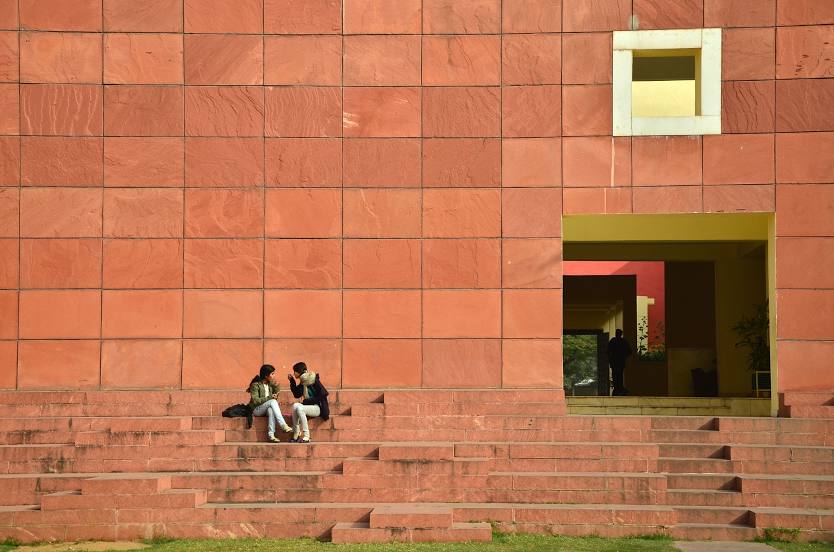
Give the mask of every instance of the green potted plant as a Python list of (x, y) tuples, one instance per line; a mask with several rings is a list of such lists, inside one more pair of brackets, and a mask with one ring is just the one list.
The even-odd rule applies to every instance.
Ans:
[(748, 348), (748, 369), (752, 371), (752, 388), (757, 391), (770, 390), (770, 377), (762, 374), (770, 371), (769, 320), (769, 313), (768, 302), (754, 306), (752, 314), (743, 316), (733, 328), (739, 338), (735, 345), (739, 348)]

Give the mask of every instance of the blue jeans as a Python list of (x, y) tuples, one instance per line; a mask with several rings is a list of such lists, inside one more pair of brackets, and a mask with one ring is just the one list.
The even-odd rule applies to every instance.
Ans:
[(268, 436), (273, 436), (275, 432), (276, 421), (282, 429), (287, 426), (287, 424), (280, 411), (278, 403), (275, 399), (271, 399), (258, 406), (253, 410), (253, 415), (258, 417), (266, 415), (268, 416)]

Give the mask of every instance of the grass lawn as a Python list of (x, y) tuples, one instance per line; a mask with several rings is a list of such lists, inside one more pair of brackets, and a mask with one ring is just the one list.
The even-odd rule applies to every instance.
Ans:
[[(607, 539), (590, 537), (579, 538), (529, 535), (497, 535), (492, 543), (458, 544), (396, 544), (374, 545), (337, 545), (306, 539), (282, 540), (256, 539), (194, 540), (152, 541), (146, 551), (153, 552), (276, 552), (449, 552), (538, 552), (543, 551), (586, 552), (679, 552), (671, 539), (651, 537), (643, 538)], [(834, 543), (821, 543), (801, 544), (769, 541), (769, 545), (784, 552), (834, 552)], [(16, 546), (0, 544), (0, 552), (13, 551)]]

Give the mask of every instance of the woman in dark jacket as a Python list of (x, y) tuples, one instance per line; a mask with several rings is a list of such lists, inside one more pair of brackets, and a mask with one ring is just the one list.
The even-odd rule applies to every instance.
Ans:
[[(300, 398), (301, 402), (294, 403), (292, 412), (293, 430), (292, 442), (310, 443), (310, 434), (308, 424), (308, 417), (320, 417), (326, 421), (329, 417), (328, 391), (321, 383), (319, 375), (309, 370), (304, 362), (298, 362), (293, 367), (293, 374), (288, 374), (291, 390), (294, 397)], [(300, 383), (295, 383), (297, 378)]]

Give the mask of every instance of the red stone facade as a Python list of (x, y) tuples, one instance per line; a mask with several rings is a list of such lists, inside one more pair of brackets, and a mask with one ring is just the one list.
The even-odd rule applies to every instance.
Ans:
[[(561, 214), (616, 213), (776, 212), (779, 389), (834, 389), (834, 112), (834, 2), (821, 0), (0, 0), (0, 388), (240, 388), (263, 360), (281, 367), (306, 359), (334, 387), (561, 387)], [(723, 134), (719, 136), (612, 138), (611, 31), (629, 29), (633, 17), (640, 29), (723, 27)]]

